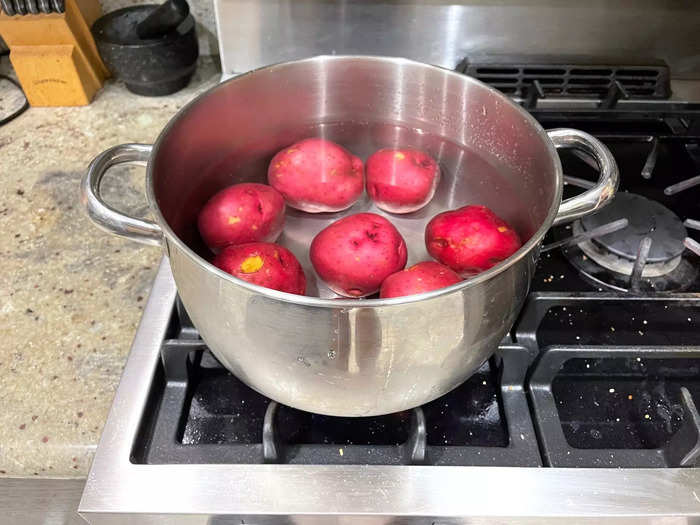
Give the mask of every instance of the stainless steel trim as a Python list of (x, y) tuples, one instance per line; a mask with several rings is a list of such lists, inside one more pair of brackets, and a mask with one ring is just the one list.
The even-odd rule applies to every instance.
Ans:
[(102, 435), (78, 511), (92, 524), (153, 523), (201, 524), (210, 523), (261, 524), (280, 523), (306, 525), (358, 523), (375, 525), (404, 524), (553, 523), (700, 524), (700, 469), (589, 469), (401, 466), (210, 465), (136, 465), (129, 458), (159, 356), (159, 347), (167, 327), (175, 296), (175, 287), (167, 259), (163, 259), (131, 350), (117, 394)]

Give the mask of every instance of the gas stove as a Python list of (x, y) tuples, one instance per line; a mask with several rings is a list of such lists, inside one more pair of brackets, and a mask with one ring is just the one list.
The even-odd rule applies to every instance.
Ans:
[[(691, 131), (699, 113), (691, 105), (688, 112), (629, 114), (612, 109), (593, 111), (532, 110), (544, 127), (574, 127), (589, 131), (608, 144), (621, 170), (620, 193), (610, 206), (591, 218), (555, 228), (546, 236), (528, 300), (516, 325), (495, 354), (468, 381), (444, 397), (407, 412), (372, 418), (336, 418), (302, 412), (273, 402), (244, 385), (217, 362), (202, 341), (178, 299), (166, 258), (162, 261), (88, 480), (80, 510), (92, 523), (118, 523), (127, 515), (136, 522), (152, 523), (156, 516), (179, 515), (183, 524), (211, 517), (212, 523), (379, 523), (462, 523), (474, 517), (499, 518), (537, 516), (537, 521), (595, 515), (636, 522), (659, 515), (700, 516), (700, 329), (700, 260), (696, 248), (700, 201), (698, 137)], [(589, 186), (596, 177), (588, 159), (563, 153), (567, 197)]]
[[(664, 63), (633, 58), (557, 60), (540, 56), (513, 56), (529, 41), (528, 51), (548, 50), (555, 35), (561, 35), (561, 52), (576, 53), (583, 48), (599, 54), (635, 47), (638, 38), (625, 9), (577, 9), (578, 24), (561, 24), (563, 7), (496, 8), (498, 16), (484, 7), (411, 2), (398, 11), (386, 3), (269, 1), (215, 0), (224, 78), (269, 63), (321, 53), (369, 53), (406, 56), (463, 71), (493, 85), (527, 108), (545, 128), (570, 127), (588, 131), (608, 145), (621, 169), (619, 196), (598, 214), (552, 229), (545, 238), (528, 299), (518, 321), (492, 357), (472, 377), (449, 394), (411, 411), (371, 418), (337, 418), (302, 412), (269, 400), (240, 382), (212, 356), (179, 302), (167, 259), (161, 263), (87, 482), (79, 511), (90, 523), (116, 523), (339, 524), (576, 523), (591, 520), (620, 523), (693, 523), (700, 518), (700, 87), (700, 82), (674, 79), (670, 71), (683, 72), (697, 47), (673, 37)], [(592, 186), (598, 175), (590, 159), (575, 152), (562, 151), (566, 198)], [(496, 18), (509, 38), (499, 44), (511, 56), (478, 55), (463, 61), (459, 35), (467, 35), (471, 47), (490, 40)], [(659, 31), (669, 35), (693, 24), (660, 8), (652, 8)], [(600, 27), (594, 41), (577, 27)], [(287, 31), (268, 25), (287, 16)]]

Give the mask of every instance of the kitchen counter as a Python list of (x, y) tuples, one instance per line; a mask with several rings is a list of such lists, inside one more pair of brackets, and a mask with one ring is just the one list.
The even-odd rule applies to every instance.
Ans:
[[(79, 199), (79, 182), (91, 158), (106, 148), (124, 142), (152, 142), (173, 114), (196, 94), (217, 83), (220, 77), (213, 60), (204, 59), (189, 87), (173, 96), (149, 99), (129, 93), (120, 83), (110, 82), (89, 106), (72, 108), (33, 108), (0, 129), (0, 260), (0, 341), (0, 476), (84, 477), (87, 473), (162, 251), (112, 236), (97, 229), (87, 218)], [(143, 168), (132, 167), (112, 169), (103, 182), (108, 199), (133, 213), (147, 214), (143, 186)]]

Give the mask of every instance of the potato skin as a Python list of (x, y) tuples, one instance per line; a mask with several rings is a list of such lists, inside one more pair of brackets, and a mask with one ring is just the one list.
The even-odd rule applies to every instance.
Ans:
[(469, 277), (488, 269), (509, 257), (521, 247), (521, 241), (516, 231), (487, 207), (471, 205), (436, 215), (428, 224), (425, 231), (425, 240), (428, 253), (439, 262), (449, 267), (462, 277)]
[(362, 160), (352, 154), (341, 146), (330, 141), (318, 138), (309, 138), (296, 143), (280, 151), (273, 157), (268, 169), (268, 183), (281, 193), (289, 206), (309, 213), (336, 212), (349, 208), (357, 201), (364, 191), (364, 168)]
[(255, 183), (240, 183), (228, 187), (213, 195), (198, 214), (198, 230), (205, 243), (215, 254), (226, 246), (254, 242), (274, 242), (279, 236), (283, 229), (285, 214), (285, 204), (282, 195), (271, 186)]
[(408, 213), (416, 211), (426, 205), (434, 195), (440, 179), (440, 169), (436, 161), (429, 155), (421, 150), (413, 149), (382, 149), (371, 155), (366, 162), (366, 184), (368, 194), (379, 208), (392, 213)]
[(423, 293), (442, 288), (458, 283), (462, 280), (453, 270), (439, 263), (432, 261), (424, 261), (389, 276), (383, 282), (380, 289), (380, 298), (389, 298), (406, 296)]
[(371, 213), (360, 213), (343, 218), (328, 226), (315, 237), (310, 248), (310, 258), (316, 272), (332, 290), (341, 295), (349, 297), (363, 297), (377, 292), (386, 277), (404, 268), (407, 260), (407, 248), (404, 240), (396, 228), (384, 217)]
[(295, 256), (287, 249), (277, 244), (257, 242), (225, 247), (213, 260), (213, 264), (222, 270), (238, 278), (254, 284), (281, 291), (300, 295), (304, 295), (306, 290), (306, 279), (302, 268)]

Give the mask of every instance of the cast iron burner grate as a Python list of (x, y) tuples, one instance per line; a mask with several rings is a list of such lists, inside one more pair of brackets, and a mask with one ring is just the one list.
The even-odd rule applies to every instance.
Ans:
[(517, 345), (502, 345), (495, 357), (488, 361), (460, 387), (433, 402), (413, 410), (385, 416), (362, 418), (340, 418), (307, 413), (273, 402), (249, 388), (222, 367), (199, 338), (180, 305), (173, 321), (172, 339), (164, 341), (161, 350), (161, 365), (157, 371), (147, 413), (132, 454), (132, 462), (152, 464), (183, 463), (205, 463), (368, 464), (395, 465), (403, 464), (509, 466), (540, 466), (541, 462), (523, 385), (527, 368), (534, 354)]
[(640, 297), (606, 294), (553, 294), (531, 293), (515, 334), (516, 340), (527, 348), (537, 348), (539, 356), (528, 383), (541, 450), (546, 465), (557, 467), (657, 467), (698, 466), (700, 462), (700, 419), (694, 399), (700, 399), (700, 332), (692, 328), (700, 317), (700, 297), (663, 295)]
[(621, 95), (625, 98), (661, 99), (670, 97), (669, 67), (658, 59), (631, 63), (629, 59), (573, 56), (569, 57), (486, 55), (468, 57), (457, 67), (458, 71), (474, 77), (512, 96), (535, 99), (549, 97), (606, 97), (605, 105), (612, 106)]
[[(156, 372), (147, 409), (132, 454), (132, 462), (150, 464), (334, 464), (522, 466), (625, 467), (697, 466), (700, 459), (700, 420), (694, 400), (700, 397), (700, 332), (692, 328), (700, 317), (700, 296), (660, 294), (650, 297), (592, 293), (547, 294), (535, 293), (530, 296), (513, 336), (517, 344), (501, 344), (496, 356), (483, 365), (468, 381), (447, 395), (417, 409), (386, 416), (366, 418), (337, 418), (303, 412), (278, 404), (251, 390), (217, 363), (180, 307), (180, 315), (174, 314), (171, 332), (161, 349), (161, 363)], [(529, 387), (530, 409), (523, 384)]]

